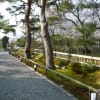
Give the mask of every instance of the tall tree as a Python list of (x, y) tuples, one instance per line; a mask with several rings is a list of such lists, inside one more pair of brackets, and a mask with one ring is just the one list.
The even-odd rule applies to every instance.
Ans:
[(53, 68), (54, 68), (53, 54), (51, 43), (51, 42), (48, 30), (48, 23), (46, 19), (45, 11), (46, 5), (47, 0), (40, 0), (40, 19), (41, 31), (41, 35), (43, 39), (45, 51), (46, 59), (46, 67)]
[(80, 44), (83, 48), (83, 50), (82, 50), (85, 55), (89, 53), (90, 53), (89, 47), (95, 45), (95, 41), (96, 43), (93, 32), (96, 30), (96, 25), (92, 23), (87, 23), (89, 24), (86, 24), (81, 27), (77, 27), (77, 30), (83, 35), (79, 37), (81, 38), (78, 39), (78, 44)]
[(30, 22), (29, 18), (31, 9), (31, 6), (32, 0), (27, 0), (27, 4), (25, 12), (25, 27), (26, 39), (26, 43), (25, 48), (26, 58), (31, 58), (30, 50), (31, 44), (31, 39), (30, 26)]
[[(28, 1), (26, 2), (22, 0), (21, 1), (19, 0), (15, 2), (17, 3), (11, 7), (13, 8), (8, 8), (8, 9), (13, 15), (15, 12), (16, 17), (18, 15), (22, 15), (20, 14), (25, 15), (25, 18), (20, 20), (20, 23), (22, 21), (23, 22), (25, 27), (24, 28), (25, 32), (24, 32), (26, 36), (25, 51), (25, 57), (27, 58), (31, 58), (31, 52), (30, 54), (31, 44), (31, 34), (33, 34), (35, 29), (36, 32), (36, 29), (39, 29), (33, 26), (35, 22), (31, 19), (34, 18), (33, 14), (34, 16), (34, 12), (32, 12), (33, 8), (30, 6), (37, 1), (33, 0), (35, 1), (30, 0), (26, 0)], [(31, 14), (31, 18), (30, 20), (30, 16)], [(17, 25), (17, 21), (16, 19), (16, 23)]]
[[(76, 31), (73, 36), (77, 36), (77, 34), (78, 33), (82, 33), (81, 34), (80, 36), (82, 36), (81, 41), (82, 42), (77, 42), (80, 43), (80, 46), (84, 45), (82, 46), (86, 48), (87, 48), (87, 44), (89, 46), (93, 46), (94, 44), (94, 42), (90, 40), (94, 39), (93, 38), (93, 33), (97, 30), (95, 29), (99, 29), (99, 27), (98, 27), (100, 24), (99, 17), (100, 19), (100, 2), (99, 4), (98, 0), (80, 0), (76, 2), (74, 1), (76, 0), (62, 0), (62, 2), (61, 2), (59, 7), (57, 8), (59, 8), (59, 12), (62, 17), (62, 21), (68, 22), (68, 21), (72, 23), (74, 25), (73, 28), (73, 29), (71, 28), (74, 32), (75, 28), (77, 32), (76, 34)], [(90, 27), (92, 24), (92, 28)]]

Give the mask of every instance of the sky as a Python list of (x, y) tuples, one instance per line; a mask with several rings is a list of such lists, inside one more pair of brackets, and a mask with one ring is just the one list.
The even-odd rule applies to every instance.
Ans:
[[(8, 11), (6, 11), (7, 6), (11, 5), (7, 2), (3, 3), (0, 3), (0, 8), (4, 8), (2, 9), (0, 9), (0, 12), (3, 16), (4, 14), (4, 18), (6, 21), (6, 19), (10, 21), (8, 22), (12, 25), (15, 25), (16, 24), (15, 20), (15, 16), (11, 16)], [(16, 35), (13, 35), (13, 33), (10, 33), (6, 35), (6, 36), (7, 36), (12, 40), (16, 40), (14, 39), (19, 38), (24, 35), (23, 34), (20, 30), (21, 30), (19, 26), (18, 26), (14, 29), (16, 29)], [(3, 34), (0, 30), (0, 39), (4, 36), (5, 36), (5, 34)], [(20, 15), (19, 17), (21, 18)]]
[[(4, 14), (4, 19), (8, 19), (10, 24), (13, 25), (17, 24), (16, 23), (16, 21), (14, 20), (16, 20), (15, 16), (11, 16), (7, 10), (6, 12), (6, 9), (10, 4), (7, 2), (3, 3), (0, 3), (0, 7), (4, 9), (0, 9), (0, 12), (3, 16)], [(23, 34), (21, 31), (23, 29), (19, 27), (22, 26), (23, 26), (21, 22), (20, 25), (19, 24), (16, 28), (16, 36), (15, 36), (11, 33), (10, 33), (6, 35), (7, 36), (12, 40), (16, 40), (14, 39), (19, 38), (24, 35)], [(4, 36), (6, 36), (0, 31), (0, 39)], [(25, 17), (23, 16), (19, 16), (18, 15), (17, 20)], [(39, 13), (39, 9), (37, 7), (36, 10), (35, 14), (36, 12), (36, 14)], [(26, 0), (22, 0), (25, 1), (26, 3)]]

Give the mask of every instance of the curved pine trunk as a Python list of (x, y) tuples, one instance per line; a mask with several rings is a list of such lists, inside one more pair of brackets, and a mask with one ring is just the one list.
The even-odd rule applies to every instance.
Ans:
[(27, 0), (27, 6), (25, 12), (25, 27), (26, 39), (25, 52), (25, 57), (27, 58), (31, 58), (30, 50), (31, 46), (31, 39), (30, 26), (29, 18), (31, 9), (31, 0)]
[(41, 35), (43, 39), (45, 51), (46, 61), (46, 67), (53, 68), (54, 70), (54, 64), (53, 57), (53, 53), (52, 49), (51, 42), (48, 30), (48, 24), (46, 20), (45, 13), (46, 0), (41, 0), (41, 8), (40, 17), (41, 31)]

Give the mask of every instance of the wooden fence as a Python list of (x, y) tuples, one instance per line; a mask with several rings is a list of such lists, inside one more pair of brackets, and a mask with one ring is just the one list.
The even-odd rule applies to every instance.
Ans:
[(82, 55), (75, 54), (71, 54), (60, 52), (55, 51), (53, 52), (55, 57), (60, 58), (65, 60), (69, 60), (77, 62), (86, 63), (92, 63), (99, 67), (100, 67), (100, 57), (95, 57)]
[[(61, 52), (53, 51), (54, 56), (61, 59), (75, 61), (75, 62), (86, 63), (90, 63), (94, 64), (98, 67), (100, 67), (100, 57), (96, 57), (83, 55), (76, 54), (72, 54)], [(43, 53), (43, 50), (39, 49), (35, 49), (35, 52), (38, 53)]]

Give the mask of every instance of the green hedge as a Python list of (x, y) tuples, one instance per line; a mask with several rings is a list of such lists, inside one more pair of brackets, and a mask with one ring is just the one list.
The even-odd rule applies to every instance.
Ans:
[(82, 68), (82, 71), (85, 73), (91, 73), (96, 71), (96, 66), (94, 64), (90, 63), (88, 64), (84, 64)]
[(70, 67), (72, 67), (70, 69), (75, 72), (78, 73), (82, 73), (82, 67), (80, 63), (76, 62), (71, 62), (69, 66)]
[(88, 73), (92, 73), (96, 71), (96, 66), (94, 64), (90, 63), (86, 64), (82, 64), (77, 62), (72, 62), (68, 65), (68, 69), (69, 69), (79, 74), (87, 75)]

